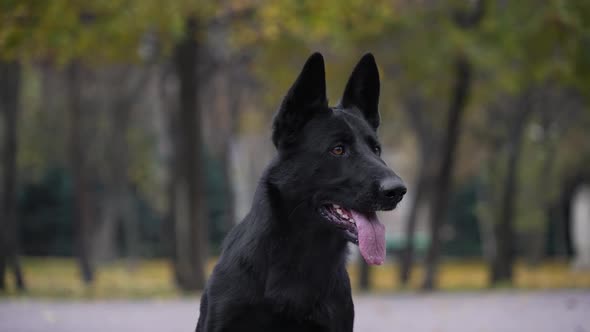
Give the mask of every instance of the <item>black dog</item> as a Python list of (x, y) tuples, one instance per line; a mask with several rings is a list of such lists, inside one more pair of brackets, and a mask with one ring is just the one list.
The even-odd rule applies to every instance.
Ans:
[(379, 125), (378, 102), (380, 85), (378, 70), (372, 55), (368, 54), (362, 58), (352, 73), (339, 106), (329, 108), (326, 96), (324, 63), (321, 54), (315, 53), (308, 59), (296, 81), (287, 94), (274, 120), (272, 139), (279, 153), (265, 171), (256, 192), (251, 210), (244, 220), (231, 231), (225, 240), (223, 251), (202, 298), (196, 331), (353, 331), (354, 312), (349, 278), (346, 270), (347, 242), (358, 243), (363, 257), (370, 264), (382, 264), (385, 256), (384, 226), (377, 219), (375, 211), (394, 209), (407, 191), (401, 180), (380, 157), (381, 149), (375, 133)]

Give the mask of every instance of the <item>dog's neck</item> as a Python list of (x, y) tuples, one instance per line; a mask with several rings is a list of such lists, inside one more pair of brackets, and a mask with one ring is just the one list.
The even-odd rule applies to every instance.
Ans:
[(321, 279), (325, 279), (325, 274), (345, 265), (348, 252), (347, 242), (333, 227), (323, 221), (317, 212), (317, 207), (313, 206), (309, 198), (301, 199), (289, 197), (268, 177), (264, 177), (261, 183), (264, 187), (265, 200), (269, 205), (271, 216), (268, 220), (271, 236), (280, 238), (280, 246), (271, 250), (278, 257), (289, 257), (288, 267), (292, 270), (311, 275), (317, 273)]

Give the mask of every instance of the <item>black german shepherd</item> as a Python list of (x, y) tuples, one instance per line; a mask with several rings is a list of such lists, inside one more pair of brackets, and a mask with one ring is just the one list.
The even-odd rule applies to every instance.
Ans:
[(377, 218), (375, 210), (393, 210), (407, 191), (401, 180), (380, 157), (381, 149), (376, 134), (380, 121), (378, 103), (380, 86), (378, 70), (373, 55), (367, 54), (358, 63), (347, 84), (340, 105), (329, 108), (326, 93), (324, 61), (320, 53), (315, 53), (308, 59), (299, 76), (285, 97), (274, 119), (272, 139), (279, 153), (265, 171), (258, 186), (250, 213), (226, 237), (220, 259), (212, 274), (202, 298), (196, 332), (231, 331), (353, 331), (354, 312), (350, 284), (346, 268), (348, 241), (359, 245), (362, 255), (368, 264), (383, 264), (385, 256), (385, 227)]

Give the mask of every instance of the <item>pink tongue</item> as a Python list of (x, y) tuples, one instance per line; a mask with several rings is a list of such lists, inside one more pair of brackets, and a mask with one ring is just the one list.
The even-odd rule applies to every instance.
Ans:
[(375, 213), (372, 212), (368, 215), (364, 215), (352, 210), (351, 211), (352, 215), (356, 223), (358, 230), (358, 235), (359, 247), (362, 255), (367, 263), (373, 265), (380, 265), (384, 262), (386, 250), (385, 245), (385, 227), (378, 219)]

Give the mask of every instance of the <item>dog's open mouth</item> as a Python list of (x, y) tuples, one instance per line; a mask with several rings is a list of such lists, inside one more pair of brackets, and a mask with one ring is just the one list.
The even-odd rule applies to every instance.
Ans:
[(363, 257), (368, 264), (376, 265), (380, 265), (384, 262), (385, 256), (385, 226), (379, 221), (375, 212), (360, 212), (350, 209), (348, 209), (336, 204), (326, 204), (320, 210), (321, 215), (344, 232), (345, 237), (350, 241), (358, 245)]

